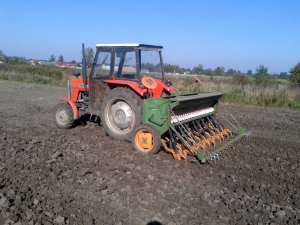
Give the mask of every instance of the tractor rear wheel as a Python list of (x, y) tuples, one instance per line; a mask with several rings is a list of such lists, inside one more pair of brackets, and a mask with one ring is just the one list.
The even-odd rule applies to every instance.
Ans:
[(70, 105), (66, 102), (61, 102), (63, 103), (58, 104), (56, 108), (55, 117), (55, 121), (58, 128), (67, 129), (72, 127), (74, 123), (74, 114), (72, 109)]
[(108, 135), (116, 139), (123, 140), (130, 140), (133, 132), (136, 126), (140, 124), (142, 120), (142, 99), (134, 92), (131, 89), (123, 87), (118, 87), (109, 91), (104, 98), (101, 109), (101, 123), (104, 129)]
[(155, 154), (159, 152), (161, 145), (161, 136), (159, 132), (153, 127), (149, 125), (142, 124), (138, 126), (137, 126), (133, 134), (132, 139), (133, 146), (136, 151), (146, 154)]

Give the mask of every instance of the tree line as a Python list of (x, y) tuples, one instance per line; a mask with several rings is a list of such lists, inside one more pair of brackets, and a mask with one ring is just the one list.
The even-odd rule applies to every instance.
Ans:
[(9, 56), (5, 55), (0, 49), (0, 62), (5, 63), (16, 63), (20, 64), (23, 63), (27, 63), (28, 60), (24, 57), (13, 56)]
[[(272, 74), (268, 73), (268, 68), (263, 65), (259, 65), (254, 72), (251, 70), (244, 72), (230, 68), (226, 70), (223, 66), (216, 67), (215, 69), (205, 68), (200, 64), (191, 68), (186, 68), (173, 64), (164, 64), (164, 70), (166, 73), (183, 74), (190, 74), (207, 75), (212, 77), (215, 76), (254, 76), (256, 83), (262, 84), (266, 82), (271, 78), (287, 79), (293, 83), (300, 83), (300, 62), (295, 65), (295, 66), (291, 68), (289, 72), (282, 72), (278, 74)], [(17, 64), (28, 63), (28, 59), (24, 57), (12, 56), (6, 56), (0, 49), (0, 62), (6, 63)], [(87, 66), (89, 67), (93, 64), (94, 52), (92, 48), (86, 48), (85, 51), (87, 62)], [(56, 62), (56, 56), (52, 54), (49, 58), (49, 62)], [(64, 57), (61, 55), (59, 55), (57, 62), (64, 62)], [(77, 64), (75, 63), (79, 63), (72, 59), (72, 63)]]
[[(91, 48), (85, 48), (85, 52), (87, 64), (88, 68), (89, 67), (92, 65), (94, 57), (94, 50)], [(51, 54), (48, 60), (50, 62), (65, 62), (64, 59), (63, 55), (59, 55), (59, 56), (56, 61), (56, 57), (53, 53), (52, 56)], [(75, 61), (77, 60), (72, 60), (71, 63), (75, 64), (79, 64), (79, 63)], [(81, 54), (82, 56), (82, 53)]]
[(273, 73), (272, 74), (268, 72), (268, 68), (263, 65), (260, 65), (253, 71), (249, 69), (247, 72), (244, 72), (230, 68), (226, 70), (223, 66), (216, 67), (215, 69), (205, 68), (200, 64), (192, 68), (184, 68), (177, 65), (169, 64), (164, 64), (164, 71), (167, 73), (189, 74), (206, 75), (213, 77), (214, 76), (253, 76), (257, 83), (263, 83), (272, 78), (284, 79), (288, 79), (290, 81), (294, 83), (300, 83), (300, 63), (298, 63), (293, 67), (291, 68), (289, 72)]

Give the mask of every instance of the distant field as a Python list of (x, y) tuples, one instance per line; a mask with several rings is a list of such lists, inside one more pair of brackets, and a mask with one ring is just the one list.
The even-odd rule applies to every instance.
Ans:
[[(238, 76), (218, 77), (214, 76), (212, 80), (210, 76), (201, 75), (201, 76), (187, 76), (169, 75), (168, 77), (172, 80), (175, 87), (179, 94), (182, 94), (196, 92), (210, 92), (217, 91), (224, 92), (226, 95), (222, 98), (222, 102), (245, 104), (264, 106), (285, 107), (295, 109), (300, 109), (300, 85), (295, 84), (291, 84), (286, 80), (279, 79), (275, 80), (269, 80), (263, 85), (256, 84), (252, 77)], [(195, 82), (195, 77), (201, 82)]]
[[(149, 225), (154, 224), (174, 225), (183, 224), (206, 224), (210, 225), (223, 224), (299, 224), (300, 216), (300, 159), (299, 155), (300, 143), (300, 112), (277, 108), (230, 105), (224, 105), (221, 111), (231, 113), (244, 126), (252, 132), (251, 139), (239, 142), (226, 151), (216, 163), (199, 165), (193, 161), (173, 160), (171, 156), (162, 151), (155, 155), (141, 154), (135, 151), (129, 142), (114, 140), (106, 135), (104, 129), (95, 122), (80, 123), (70, 130), (57, 129), (53, 120), (55, 106), (66, 92), (64, 88), (34, 84), (0, 81), (0, 224), (68, 224), (72, 225), (111, 224)], [(147, 223), (155, 218), (161, 223)], [(63, 223), (57, 223), (58, 217)]]
[[(229, 103), (247, 104), (263, 106), (284, 107), (295, 109), (300, 109), (300, 85), (290, 84), (289, 81), (280, 79), (270, 79), (262, 85), (256, 83), (252, 76), (212, 76), (214, 77), (203, 75), (172, 75), (166, 74), (167, 78), (172, 80), (175, 87), (178, 93), (181, 94), (196, 92), (217, 91), (227, 94), (221, 99), (222, 102)], [(10, 80), (31, 83), (46, 84), (58, 86), (66, 86), (68, 79), (78, 70), (74, 69), (67, 69), (45, 66), (34, 66), (23, 64), (0, 64), (0, 79), (5, 80)], [(201, 82), (195, 82), (195, 77)]]
[(67, 81), (72, 74), (79, 70), (73, 69), (60, 68), (52, 66), (34, 66), (26, 64), (0, 64), (0, 79), (4, 80), (8, 80), (24, 82), (29, 83), (46, 84), (58, 86), (65, 86), (67, 83)]

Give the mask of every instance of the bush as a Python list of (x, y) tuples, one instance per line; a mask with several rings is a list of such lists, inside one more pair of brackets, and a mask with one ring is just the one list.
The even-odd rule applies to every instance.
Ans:
[(291, 75), (289, 80), (292, 82), (300, 84), (300, 63), (299, 63), (293, 67), (290, 71)]
[(237, 75), (232, 76), (232, 83), (235, 84), (244, 86), (245, 85), (249, 83), (249, 81), (248, 76), (244, 75), (237, 74)]
[(0, 79), (11, 80), (26, 82), (38, 83), (43, 84), (62, 85), (66, 85), (66, 82), (68, 75), (72, 75), (76, 70), (74, 69), (64, 69), (52, 66), (47, 66), (35, 65), (35, 66), (27, 64), (0, 64)]
[(195, 92), (222, 92), (226, 94), (221, 99), (222, 102), (233, 103), (257, 105), (261, 106), (282, 107), (286, 107), (296, 109), (300, 109), (300, 85), (284, 82), (274, 79), (269, 79), (262, 85), (256, 84), (256, 79), (248, 76), (238, 75), (224, 78), (220, 77), (211, 81), (208, 76), (197, 76), (201, 80), (201, 84), (197, 83), (195, 84), (193, 77), (186, 77), (174, 76), (169, 78), (173, 80), (174, 85), (179, 94), (185, 94)]

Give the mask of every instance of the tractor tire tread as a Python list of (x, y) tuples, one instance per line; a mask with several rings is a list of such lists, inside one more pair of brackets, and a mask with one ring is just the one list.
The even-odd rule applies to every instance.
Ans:
[[(72, 127), (73, 127), (75, 119), (74, 121), (74, 114), (72, 109), (70, 105), (66, 102), (62, 102), (58, 104), (55, 109), (55, 122), (57, 127), (61, 129), (68, 129)], [(56, 113), (59, 109), (63, 109), (62, 108), (66, 110), (66, 113), (68, 118), (68, 122), (64, 125), (60, 124), (57, 122)]]

